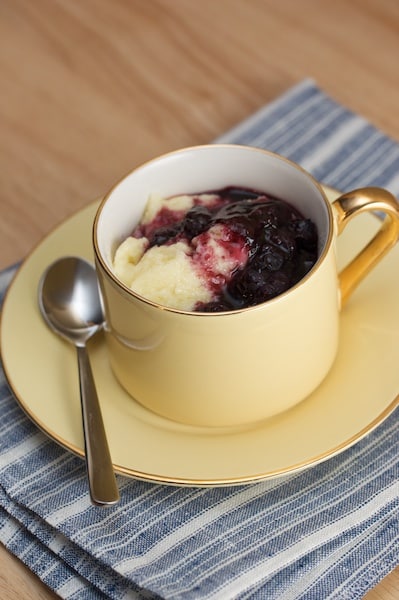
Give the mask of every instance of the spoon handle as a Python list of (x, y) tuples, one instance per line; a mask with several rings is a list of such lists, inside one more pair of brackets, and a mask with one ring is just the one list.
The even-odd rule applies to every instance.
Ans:
[(87, 469), (91, 500), (95, 505), (112, 505), (119, 501), (119, 495), (103, 422), (99, 403), (86, 346), (77, 346), (83, 426)]

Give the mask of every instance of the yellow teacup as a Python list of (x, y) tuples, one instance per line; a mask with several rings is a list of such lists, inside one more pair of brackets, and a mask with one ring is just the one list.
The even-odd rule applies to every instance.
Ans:
[[(106, 337), (111, 365), (116, 378), (132, 397), (149, 409), (172, 420), (200, 426), (235, 426), (263, 419), (290, 408), (311, 393), (326, 376), (335, 358), (339, 341), (339, 311), (353, 290), (399, 238), (399, 204), (388, 191), (378, 188), (365, 188), (344, 194), (331, 205), (320, 185), (298, 165), (273, 153), (251, 147), (232, 145), (210, 145), (182, 149), (152, 160), (134, 170), (106, 195), (95, 217), (93, 236), (96, 263), (106, 314)], [(307, 275), (288, 291), (262, 304), (230, 312), (210, 313), (187, 312), (159, 305), (134, 293), (117, 279), (113, 272), (112, 262), (116, 248), (131, 232), (139, 221), (149, 196), (154, 193), (165, 197), (221, 189), (228, 186), (248, 188), (264, 192), (289, 202), (317, 225), (319, 239), (319, 258)], [(372, 240), (342, 272), (338, 274), (335, 253), (335, 240), (351, 218), (362, 211), (380, 211), (386, 214), (380, 229)]]

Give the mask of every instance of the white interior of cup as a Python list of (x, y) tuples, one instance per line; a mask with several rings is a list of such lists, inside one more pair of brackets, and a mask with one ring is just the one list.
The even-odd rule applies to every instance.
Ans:
[(149, 195), (156, 193), (164, 197), (211, 191), (230, 186), (243, 187), (266, 193), (287, 201), (300, 210), (304, 216), (313, 220), (317, 227), (319, 236), (319, 257), (322, 252), (331, 231), (331, 211), (323, 199), (322, 192), (312, 177), (289, 161), (265, 151), (249, 147), (229, 145), (209, 145), (184, 149), (164, 155), (147, 163), (133, 171), (112, 189), (104, 200), (99, 210), (94, 234), (98, 250), (107, 267), (112, 271), (112, 260), (116, 248), (132, 231), (139, 222)]

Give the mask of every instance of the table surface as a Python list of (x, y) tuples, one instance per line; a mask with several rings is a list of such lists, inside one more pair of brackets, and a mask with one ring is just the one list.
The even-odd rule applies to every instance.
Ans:
[[(364, 116), (399, 141), (399, 70), (399, 2), (395, 0), (142, 0), (86, 0), (82, 2), (63, 0), (2, 0), (0, 4), (0, 100), (1, 240), (0, 269), (21, 259), (60, 221), (104, 193), (134, 166), (168, 150), (211, 140), (302, 79), (311, 77), (338, 101)], [(4, 599), (41, 600), (57, 597), (0, 545), (0, 597)], [(399, 567), (366, 595), (367, 600), (392, 600), (399, 597)]]

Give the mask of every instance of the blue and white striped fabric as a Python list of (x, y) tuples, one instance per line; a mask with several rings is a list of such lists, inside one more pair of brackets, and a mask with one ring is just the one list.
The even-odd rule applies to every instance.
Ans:
[[(53, 443), (28, 420), (18, 406), (0, 370), (0, 540), (62, 598), (85, 600), (111, 599), (272, 599), (287, 600), (359, 599), (399, 563), (399, 414), (398, 410), (367, 437), (337, 457), (289, 478), (234, 488), (194, 489), (161, 486), (119, 477), (121, 505), (104, 510), (89, 505), (84, 462)], [(336, 103), (309, 81), (305, 81), (217, 140), (242, 143), (268, 148), (296, 160), (322, 181), (341, 189), (366, 185), (381, 185), (399, 194), (399, 145), (361, 118)], [(0, 275), (0, 289), (3, 294), (15, 270), (9, 269)]]

